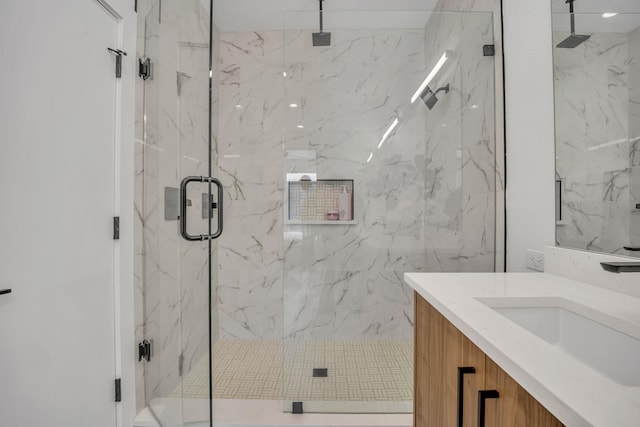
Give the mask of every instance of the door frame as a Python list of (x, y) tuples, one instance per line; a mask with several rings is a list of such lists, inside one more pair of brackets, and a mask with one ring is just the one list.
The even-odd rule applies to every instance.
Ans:
[(116, 81), (116, 92), (114, 174), (114, 216), (120, 216), (120, 233), (119, 240), (114, 241), (114, 324), (115, 378), (121, 378), (121, 402), (116, 403), (116, 425), (126, 427), (132, 426), (137, 410), (136, 401), (135, 361), (134, 280), (134, 144), (135, 108), (135, 86), (137, 75), (136, 37), (137, 33), (137, 14), (135, 8), (136, 0), (94, 0), (117, 19), (117, 48), (128, 53), (122, 60), (122, 77)]

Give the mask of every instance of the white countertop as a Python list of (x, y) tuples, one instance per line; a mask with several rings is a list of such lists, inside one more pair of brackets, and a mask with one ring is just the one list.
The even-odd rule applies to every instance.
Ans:
[(518, 297), (556, 297), (572, 301), (593, 312), (596, 317), (602, 313), (607, 316), (610, 326), (615, 327), (611, 322), (619, 322), (620, 330), (640, 338), (640, 299), (550, 274), (536, 273), (406, 273), (405, 281), (483, 351), (508, 374), (562, 422), (569, 427), (580, 426), (613, 427), (640, 426), (640, 387), (622, 386), (496, 312), (475, 298)]

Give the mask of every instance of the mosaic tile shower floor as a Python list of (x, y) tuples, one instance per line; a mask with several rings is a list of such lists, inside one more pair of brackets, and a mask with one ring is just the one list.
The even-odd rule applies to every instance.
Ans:
[[(263, 341), (225, 340), (217, 341), (214, 347), (214, 399), (250, 399), (279, 400), (285, 396), (285, 400), (380, 401), (411, 401), (413, 388), (413, 344), (411, 340), (391, 341), (322, 341), (288, 344), (286, 350), (286, 367), (283, 373), (285, 351), (281, 340)], [(208, 380), (207, 357), (203, 357), (183, 380), (182, 395), (186, 398), (208, 398)], [(326, 378), (312, 376), (313, 368), (328, 368), (328, 374)], [(179, 389), (174, 392), (174, 398), (180, 395)]]

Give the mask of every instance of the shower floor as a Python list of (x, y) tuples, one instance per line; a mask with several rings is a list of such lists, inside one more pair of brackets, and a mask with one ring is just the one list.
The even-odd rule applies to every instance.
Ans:
[[(413, 344), (412, 340), (384, 341), (315, 341), (296, 344), (286, 343), (286, 353), (282, 340), (238, 340), (221, 339), (213, 346), (214, 399), (251, 399), (305, 401), (411, 401), (413, 397)], [(182, 382), (182, 396), (186, 398), (208, 398), (208, 362), (206, 357), (199, 361)], [(327, 368), (328, 377), (313, 377), (313, 368)], [(179, 388), (173, 396), (180, 396)]]

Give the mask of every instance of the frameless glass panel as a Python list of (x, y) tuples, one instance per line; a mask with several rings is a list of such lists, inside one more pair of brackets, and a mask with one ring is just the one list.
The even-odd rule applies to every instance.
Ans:
[[(210, 345), (209, 327), (210, 297), (210, 254), (216, 247), (215, 241), (186, 241), (180, 234), (181, 181), (188, 176), (208, 176), (210, 171), (209, 146), (210, 109), (209, 104), (209, 20), (210, 16), (208, 3), (197, 0), (163, 0), (151, 3), (145, 20), (144, 35), (144, 58), (150, 61), (149, 75), (144, 81), (144, 131), (140, 161), (142, 185), (140, 212), (142, 232), (141, 270), (144, 308), (143, 336), (151, 345), (150, 361), (144, 363), (145, 401), (162, 426), (180, 426), (191, 422), (210, 423), (209, 353)], [(216, 221), (217, 210), (211, 209), (210, 186), (207, 182), (194, 182), (187, 187), (184, 208), (187, 232), (194, 235), (209, 234), (211, 218)]]
[(440, 13), (432, 16), (425, 28), (425, 55), (433, 61), (445, 52), (450, 57), (443, 69), (445, 81), (450, 84), (450, 92), (445, 104), (439, 102), (421, 118), (428, 132), (423, 146), (426, 153), (425, 190), (425, 223), (424, 242), (426, 249), (426, 272), (492, 272), (496, 264), (496, 133), (495, 70), (493, 18), (490, 13)]
[(284, 133), (283, 161), (284, 200), (283, 215), (283, 328), (284, 410), (288, 412), (411, 412), (413, 395), (413, 292), (402, 283), (404, 271), (494, 271), (495, 251), (495, 129), (493, 30), (491, 13), (359, 12), (324, 13), (325, 35), (317, 36), (317, 12), (286, 12), (285, 16), (282, 113)]
[[(554, 13), (553, 20), (556, 162), (557, 201), (556, 242), (560, 246), (640, 257), (640, 150), (640, 25), (640, 14), (608, 9), (599, 13), (576, 13), (573, 17), (568, 13)], [(568, 11), (568, 6), (554, 4), (554, 12)], [(628, 2), (629, 10), (640, 11), (637, 2)]]

